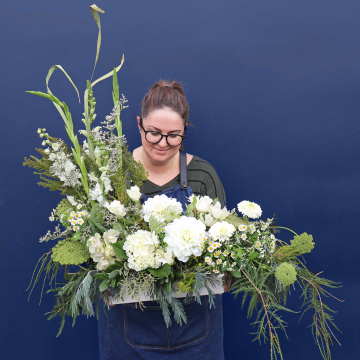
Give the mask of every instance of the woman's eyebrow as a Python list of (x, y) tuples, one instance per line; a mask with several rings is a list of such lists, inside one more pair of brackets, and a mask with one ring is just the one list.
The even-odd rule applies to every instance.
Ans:
[[(148, 128), (152, 128), (159, 132), (160, 134), (161, 132), (161, 130), (153, 126), (149, 125), (148, 124)], [(180, 132), (183, 130), (171, 130), (173, 131), (169, 131), (169, 133)]]

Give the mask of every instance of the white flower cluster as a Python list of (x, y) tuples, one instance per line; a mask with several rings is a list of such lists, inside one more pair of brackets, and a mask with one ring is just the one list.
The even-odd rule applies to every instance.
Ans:
[(203, 251), (203, 245), (206, 240), (205, 232), (206, 228), (203, 223), (195, 218), (183, 216), (182, 217), (165, 226), (165, 236), (164, 240), (168, 245), (168, 249), (171, 250), (176, 258), (183, 262), (187, 261), (191, 255), (200, 256)]
[(151, 216), (154, 216), (157, 221), (161, 222), (165, 222), (165, 212), (168, 207), (171, 207), (173, 213), (177, 215), (181, 215), (183, 211), (181, 203), (176, 200), (177, 199), (170, 198), (163, 194), (164, 195), (158, 195), (153, 198), (149, 198), (143, 205), (143, 213), (145, 221), (149, 222)]
[(172, 253), (168, 248), (166, 252), (160, 247), (159, 237), (153, 233), (143, 230), (139, 230), (133, 234), (127, 236), (125, 241), (123, 247), (128, 257), (128, 264), (129, 268), (140, 271), (150, 267), (155, 269), (166, 263), (172, 264), (174, 261)]
[(108, 207), (108, 203), (106, 201), (106, 196), (108, 192), (113, 190), (112, 186), (111, 185), (111, 181), (109, 178), (108, 171), (108, 167), (102, 167), (99, 169), (102, 173), (99, 179), (92, 173), (88, 173), (88, 177), (90, 181), (95, 182), (95, 187), (89, 191), (89, 195), (91, 199), (91, 200), (95, 200), (99, 202), (102, 206)]
[(116, 256), (113, 248), (110, 244), (116, 243), (119, 233), (118, 231), (111, 229), (104, 233), (102, 238), (100, 234), (97, 233), (93, 236), (88, 239), (87, 244), (89, 251), (94, 262), (98, 263), (96, 267), (99, 270), (104, 270), (110, 265), (114, 263)]
[[(78, 227), (84, 223), (84, 221), (82, 217), (88, 215), (88, 213), (86, 210), (82, 210), (83, 211), (74, 212), (76, 211), (71, 212), (69, 217), (68, 220), (72, 226), (72, 228), (74, 231), (78, 231), (80, 227)], [(82, 207), (82, 205), (81, 204), (77, 204), (78, 211), (79, 209), (80, 211)], [(63, 220), (63, 214), (60, 219), (61, 220)]]

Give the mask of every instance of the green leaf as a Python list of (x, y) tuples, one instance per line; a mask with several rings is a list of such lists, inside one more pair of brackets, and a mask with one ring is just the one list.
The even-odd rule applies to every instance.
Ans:
[(113, 289), (116, 285), (116, 280), (118, 279), (114, 278), (112, 279), (111, 280), (111, 286)]
[(113, 225), (113, 229), (117, 231), (123, 230), (122, 229), (122, 225), (120, 223), (116, 223)]
[(119, 274), (118, 270), (113, 270), (109, 275), (109, 279), (112, 279), (118, 276)]
[(109, 266), (103, 271), (109, 274), (110, 273), (114, 270), (118, 269), (118, 266), (114, 264), (113, 264)]
[(182, 276), (182, 272), (180, 270), (176, 270), (173, 272), (174, 274), (175, 279), (180, 279)]
[(101, 292), (105, 291), (109, 286), (110, 282), (110, 280), (103, 280), (100, 285), (99, 290)]
[(166, 264), (161, 267), (157, 269), (150, 268), (146, 269), (155, 277), (160, 277), (158, 278), (164, 277), (168, 277), (171, 272), (171, 266), (168, 264)]
[(123, 245), (125, 241), (125, 239), (117, 243), (112, 244), (112, 246), (117, 257), (123, 259), (128, 259), (128, 257), (123, 249)]
[(97, 273), (99, 274), (95, 274), (94, 277), (100, 280), (107, 280), (108, 278), (108, 274), (104, 273)]
[(164, 289), (164, 290), (166, 293), (170, 293), (171, 289), (171, 281), (169, 281), (165, 284)]
[(241, 272), (238, 270), (234, 268), (233, 267), (233, 271), (230, 272), (231, 276), (235, 277), (236, 278), (240, 278), (241, 276)]

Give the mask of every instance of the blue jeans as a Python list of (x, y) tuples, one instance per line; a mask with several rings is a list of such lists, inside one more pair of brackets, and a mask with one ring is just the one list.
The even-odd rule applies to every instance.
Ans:
[(216, 295), (215, 302), (216, 307), (209, 308), (208, 296), (201, 296), (201, 305), (194, 301), (184, 306), (187, 316), (187, 324), (178, 325), (172, 317), (172, 325), (167, 328), (159, 305), (155, 302), (145, 302), (146, 309), (141, 309), (133, 304), (115, 305), (105, 312), (100, 308), (99, 315), (99, 332), (100, 360), (178, 360), (182, 359), (191, 360), (224, 360), (223, 343), (222, 295)]

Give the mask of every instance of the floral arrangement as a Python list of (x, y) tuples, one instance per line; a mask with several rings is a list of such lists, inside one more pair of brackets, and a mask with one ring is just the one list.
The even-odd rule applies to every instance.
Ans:
[[(330, 346), (334, 337), (329, 325), (334, 325), (331, 311), (323, 302), (322, 297), (329, 295), (323, 286), (336, 287), (335, 283), (325, 279), (307, 269), (302, 255), (310, 252), (314, 246), (313, 237), (306, 233), (296, 235), (289, 245), (278, 238), (279, 226), (275, 226), (274, 219), (260, 220), (262, 213), (260, 205), (242, 200), (232, 212), (207, 196), (191, 196), (184, 213), (181, 203), (164, 195), (158, 195), (143, 202), (140, 188), (147, 175), (143, 166), (134, 160), (127, 148), (120, 118), (121, 113), (127, 106), (125, 96), (120, 97), (117, 74), (123, 64), (124, 58), (118, 68), (94, 82), (87, 82), (84, 99), (84, 129), (79, 132), (86, 137), (81, 146), (74, 131), (71, 115), (67, 106), (53, 95), (48, 85), (52, 72), (59, 67), (78, 91), (63, 67), (52, 66), (46, 80), (48, 93), (28, 92), (51, 100), (63, 118), (68, 136), (72, 144), (70, 149), (63, 140), (49, 135), (44, 128), (37, 129), (44, 148), (37, 149), (41, 156), (26, 158), (24, 164), (34, 168), (41, 179), (40, 185), (65, 196), (51, 213), (49, 220), (58, 222), (53, 232), (49, 231), (40, 241), (60, 240), (38, 261), (30, 286), (32, 290), (43, 272), (53, 286), (49, 291), (55, 293), (56, 303), (48, 319), (58, 316), (62, 318), (58, 336), (62, 331), (66, 316), (71, 316), (74, 324), (78, 315), (94, 316), (97, 312), (99, 292), (105, 305), (129, 297), (144, 306), (140, 298), (144, 294), (160, 303), (167, 326), (171, 326), (170, 311), (174, 312), (174, 320), (181, 324), (187, 320), (183, 305), (194, 298), (201, 303), (200, 292), (206, 288), (211, 306), (215, 306), (213, 285), (231, 282), (231, 291), (235, 296), (244, 293), (243, 303), (250, 296), (248, 315), (258, 312), (254, 323), (256, 339), (270, 341), (271, 358), (282, 357), (277, 329), (285, 330), (285, 323), (278, 314), (278, 310), (291, 311), (285, 307), (289, 290), (298, 283), (303, 292), (305, 312), (310, 309), (313, 314), (311, 329), (324, 359), (330, 359)], [(96, 117), (93, 88), (96, 83), (111, 76), (113, 77), (113, 91), (114, 109), (101, 125), (90, 128)], [(95, 65), (98, 57), (101, 39), (99, 8), (94, 4), (90, 8), (99, 27), (98, 49)], [(56, 276), (62, 268), (65, 279), (65, 284), (57, 284)], [(187, 293), (183, 301), (176, 296), (181, 292)]]

